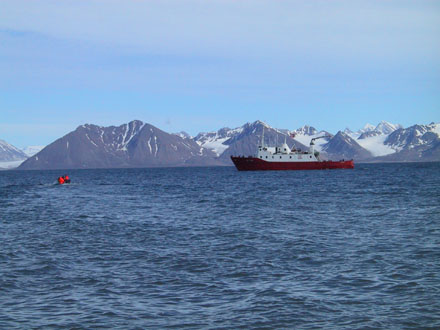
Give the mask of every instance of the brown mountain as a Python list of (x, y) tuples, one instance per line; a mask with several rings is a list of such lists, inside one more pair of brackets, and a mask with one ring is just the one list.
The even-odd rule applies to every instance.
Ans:
[(101, 127), (94, 125), (81, 125), (74, 131), (57, 140), (32, 157), (28, 159), (20, 165), (19, 170), (32, 169), (62, 169), (85, 168), (109, 168), (175, 166), (195, 166), (220, 165), (213, 152), (200, 146), (190, 139), (167, 133), (151, 125), (136, 120), (120, 126)]
[(331, 138), (327, 143), (323, 145), (322, 150), (326, 154), (328, 158), (333, 160), (346, 159), (364, 160), (369, 159), (373, 157), (371, 153), (362, 147), (352, 138), (347, 134), (343, 132), (339, 131), (336, 135)]

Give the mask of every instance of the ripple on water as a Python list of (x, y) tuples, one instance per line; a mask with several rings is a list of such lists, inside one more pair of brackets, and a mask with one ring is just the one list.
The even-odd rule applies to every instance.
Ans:
[(241, 173), (232, 168), (201, 168), (94, 170), (71, 171), (72, 185), (64, 187), (53, 184), (57, 171), (0, 172), (0, 328), (54, 327), (73, 328), (289, 328), (440, 328), (440, 240), (438, 235), (440, 226), (440, 166), (434, 164), (384, 164), (360, 165), (353, 171), (314, 171)]

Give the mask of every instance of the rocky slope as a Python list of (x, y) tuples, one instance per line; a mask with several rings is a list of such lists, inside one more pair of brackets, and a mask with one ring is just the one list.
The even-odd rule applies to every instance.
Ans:
[(273, 128), (261, 121), (255, 121), (234, 129), (224, 128), (216, 132), (202, 133), (196, 136), (195, 141), (204, 147), (212, 150), (217, 154), (220, 161), (225, 164), (231, 164), (230, 155), (254, 155), (260, 142), (264, 131), (264, 144), (271, 146), (285, 142), (292, 148), (301, 149), (305, 150), (307, 147), (284, 132), (280, 130)]
[(341, 131), (340, 131), (326, 143), (322, 145), (321, 150), (327, 154), (328, 158), (335, 160), (344, 159), (366, 160), (373, 157), (371, 153), (367, 150), (362, 147), (352, 138), (347, 134)]
[[(169, 134), (151, 125), (137, 120), (120, 126), (102, 127), (94, 125), (82, 125), (72, 132), (57, 140), (23, 162), (19, 169), (52, 169), (85, 168), (190, 166), (231, 165), (230, 155), (254, 155), (264, 133), (264, 145), (273, 146), (285, 142), (292, 148), (304, 150), (308, 149), (311, 139), (315, 138), (315, 149), (320, 152), (323, 159), (353, 159), (358, 162), (397, 161), (440, 161), (440, 124), (416, 125), (406, 128), (383, 121), (376, 126), (368, 124), (358, 131), (354, 132), (347, 128), (335, 135), (323, 130), (319, 131), (315, 128), (307, 125), (292, 131), (274, 128), (261, 121), (255, 121), (233, 129), (223, 128), (215, 132), (201, 133), (194, 137), (184, 132)], [(9, 147), (8, 159), (21, 158), (21, 161), (27, 156), (16, 148)], [(1, 142), (0, 151), (5, 150), (6, 143)]]
[(428, 125), (414, 125), (406, 129), (400, 128), (388, 135), (384, 142), (384, 144), (396, 152), (376, 159), (375, 161), (440, 161), (440, 124), (432, 123)]
[(27, 156), (23, 151), (17, 148), (3, 140), (0, 140), (0, 162), (7, 162), (24, 160), (28, 157)]
[(80, 168), (99, 168), (175, 166), (195, 166), (220, 165), (213, 152), (200, 146), (193, 140), (167, 133), (151, 125), (138, 121), (134, 121), (120, 126), (102, 127), (94, 125), (82, 125), (72, 132), (57, 140), (32, 157), (25, 161), (18, 169), (57, 169)]

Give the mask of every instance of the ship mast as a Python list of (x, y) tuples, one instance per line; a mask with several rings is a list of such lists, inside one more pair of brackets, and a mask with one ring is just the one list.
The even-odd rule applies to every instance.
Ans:
[(264, 147), (264, 126), (263, 126), (261, 141), (261, 147)]
[(331, 136), (319, 136), (321, 137), (316, 137), (311, 139), (310, 143), (309, 152), (310, 154), (314, 154), (314, 145), (315, 145), (314, 141), (318, 139), (325, 138), (331, 138)]

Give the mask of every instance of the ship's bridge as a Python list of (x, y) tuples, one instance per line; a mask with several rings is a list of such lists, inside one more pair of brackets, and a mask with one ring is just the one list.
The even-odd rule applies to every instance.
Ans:
[(277, 147), (273, 147), (259, 146), (258, 152), (261, 153), (261, 152), (273, 154), (288, 154), (292, 152), (292, 151), (286, 143), (285, 143), (281, 146)]
[(292, 151), (291, 150), (287, 144), (285, 143), (280, 147), (276, 147), (275, 149), (275, 153), (280, 154), (288, 154)]
[(270, 162), (293, 162), (297, 161), (302, 162), (318, 161), (318, 160), (313, 153), (297, 151), (293, 149), (290, 149), (288, 145), (285, 143), (281, 146), (273, 147), (259, 146), (258, 149), (257, 158)]

